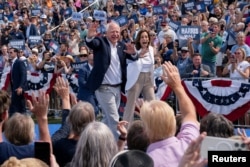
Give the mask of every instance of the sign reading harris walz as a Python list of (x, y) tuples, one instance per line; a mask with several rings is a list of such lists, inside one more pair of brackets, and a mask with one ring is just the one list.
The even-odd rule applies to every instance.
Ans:
[(17, 49), (22, 50), (26, 49), (25, 48), (25, 41), (23, 40), (11, 40), (9, 43), (10, 46)]
[(42, 42), (42, 37), (40, 36), (29, 36), (28, 41), (29, 44), (38, 44)]
[(198, 26), (180, 26), (179, 29), (180, 34), (186, 38), (186, 39), (191, 38), (193, 38), (195, 40), (199, 40), (200, 38), (200, 27)]

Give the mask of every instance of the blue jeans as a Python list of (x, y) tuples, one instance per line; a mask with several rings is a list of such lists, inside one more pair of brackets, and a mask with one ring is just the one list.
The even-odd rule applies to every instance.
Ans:
[(216, 64), (215, 66), (216, 63), (215, 62), (211, 62), (204, 60), (202, 60), (202, 64), (209, 66), (212, 74), (215, 76), (216, 76)]

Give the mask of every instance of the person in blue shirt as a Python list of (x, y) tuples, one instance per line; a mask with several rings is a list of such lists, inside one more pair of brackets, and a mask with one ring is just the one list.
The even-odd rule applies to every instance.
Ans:
[(139, 11), (141, 15), (145, 16), (148, 10), (147, 11), (146, 2), (143, 0), (142, 1), (138, 3), (140, 4), (139, 7)]

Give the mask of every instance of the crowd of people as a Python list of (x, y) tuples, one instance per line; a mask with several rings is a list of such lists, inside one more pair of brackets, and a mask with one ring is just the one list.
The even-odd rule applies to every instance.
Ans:
[[(58, 0), (54, 1), (48, 0), (15, 1), (10, 0), (0, 3), (4, 9), (0, 9), (3, 18), (0, 22), (1, 30), (1, 39), (0, 72), (5, 73), (7, 68), (10, 73), (11, 97), (4, 91), (0, 90), (0, 138), (0, 163), (3, 167), (7, 166), (24, 164), (34, 161), (41, 166), (62, 166), (74, 167), (78, 166), (91, 167), (153, 166), (190, 167), (206, 166), (207, 160), (200, 157), (200, 146), (206, 135), (216, 137), (229, 138), (235, 135), (233, 124), (222, 115), (210, 113), (198, 121), (195, 107), (181, 83), (182, 79), (195, 78), (229, 77), (249, 84), (250, 68), (250, 13), (248, 1), (212, 1), (208, 4), (202, 4), (205, 8), (201, 10), (194, 5), (192, 9), (186, 8), (187, 0), (172, 0), (164, 1), (154, 0), (128, 1), (118, 0), (114, 1)], [(69, 83), (61, 77), (57, 77), (54, 89), (61, 100), (62, 118), (62, 126), (50, 137), (48, 125), (48, 115), (49, 95), (40, 90), (38, 96), (32, 95), (32, 99), (26, 101), (24, 94), (28, 88), (27, 77), (29, 73), (77, 74), (79, 88), (77, 97), (71, 94)], [(175, 115), (175, 111), (168, 103), (156, 99), (155, 94), (158, 84), (163, 82), (168, 85), (173, 91), (178, 101), (180, 115)], [(34, 144), (34, 123), (30, 116), (26, 114), (26, 106), (34, 115), (39, 128), (39, 141), (49, 143), (49, 152), (43, 155), (50, 158), (47, 164), (36, 159), (38, 154), (36, 144)], [(118, 112), (120, 105), (122, 92), (126, 94), (127, 99), (122, 121)], [(198, 28), (198, 38), (187, 34), (183, 34), (182, 28)], [(250, 140), (245, 133), (239, 133), (244, 143), (250, 148)], [(140, 109), (140, 120), (134, 121), (135, 106)], [(83, 19), (71, 18), (73, 13), (83, 11)], [(100, 110), (102, 115), (102, 122), (95, 120)], [(105, 13), (103, 18), (94, 14), (99, 13)]]

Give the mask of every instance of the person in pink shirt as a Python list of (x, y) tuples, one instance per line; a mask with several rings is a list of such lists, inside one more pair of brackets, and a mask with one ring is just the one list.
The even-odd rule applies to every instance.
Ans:
[(177, 167), (185, 151), (188, 147), (192, 140), (195, 140), (199, 135), (199, 126), (198, 122), (196, 118), (196, 113), (195, 108), (192, 102), (186, 93), (182, 85), (178, 69), (168, 61), (163, 66), (164, 71), (162, 78), (167, 85), (171, 87), (175, 94), (178, 100), (181, 113), (182, 117), (182, 124), (179, 132), (175, 138), (176, 126), (176, 121), (174, 111), (166, 102), (155, 100), (148, 102), (144, 102), (140, 110), (141, 114), (141, 119), (145, 125), (146, 131), (151, 143), (147, 149), (147, 153), (154, 161), (154, 167)]

